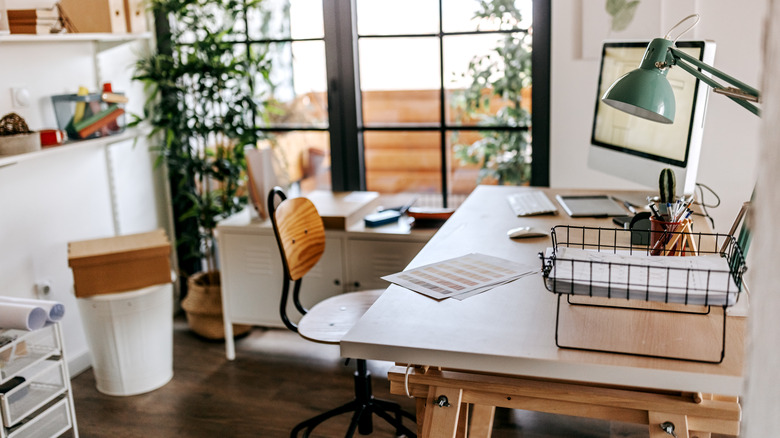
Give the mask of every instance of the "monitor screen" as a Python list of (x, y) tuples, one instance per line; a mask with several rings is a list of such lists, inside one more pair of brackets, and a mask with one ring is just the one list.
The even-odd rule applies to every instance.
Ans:
[[(591, 152), (589, 156), (589, 167), (650, 187), (656, 187), (661, 168), (668, 167), (675, 171), (678, 195), (692, 193), (695, 185), (708, 87), (680, 68), (675, 66), (669, 70), (667, 76), (675, 96), (676, 112), (673, 124), (662, 124), (627, 114), (603, 103), (601, 98), (607, 90), (618, 78), (639, 66), (649, 41), (635, 42), (607, 42), (603, 45), (597, 94), (591, 138)], [(675, 44), (679, 49), (707, 63), (711, 63), (714, 57), (715, 43), (702, 41), (686, 41)]]

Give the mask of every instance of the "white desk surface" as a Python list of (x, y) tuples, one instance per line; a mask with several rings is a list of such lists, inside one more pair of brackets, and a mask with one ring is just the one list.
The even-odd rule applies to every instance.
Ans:
[[(607, 353), (591, 352), (557, 348), (554, 338), (557, 295), (544, 289), (542, 275), (538, 273), (461, 301), (450, 299), (439, 301), (392, 284), (341, 342), (341, 356), (391, 361), (401, 364), (427, 365), (474, 371), (653, 389), (737, 395), (741, 392), (745, 318), (728, 316), (725, 358), (720, 365)], [(551, 245), (549, 237), (511, 240), (505, 235), (508, 228), (531, 225), (547, 229), (558, 224), (613, 227), (610, 219), (571, 219), (561, 210), (558, 215), (517, 218), (511, 211), (506, 199), (506, 194), (529, 188), (480, 185), (407, 267), (412, 268), (475, 252), (497, 256), (541, 267), (538, 253)], [(554, 203), (554, 194), (562, 191), (547, 191)]]

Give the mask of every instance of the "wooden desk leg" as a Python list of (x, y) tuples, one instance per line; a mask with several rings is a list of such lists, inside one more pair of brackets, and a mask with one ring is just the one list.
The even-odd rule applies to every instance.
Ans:
[(455, 438), (468, 438), (471, 436), (468, 432), (469, 413), (469, 409), (470, 405), (467, 403), (461, 403), (460, 410), (457, 423), (456, 428)]
[[(649, 438), (671, 438), (675, 436), (678, 438), (691, 438), (689, 434), (687, 418), (685, 415), (653, 412), (648, 412), (649, 434)], [(674, 436), (668, 433), (660, 426), (665, 423), (669, 423), (673, 424), (674, 430)]]
[[(454, 438), (456, 433), (462, 398), (462, 390), (455, 388), (437, 387), (431, 386), (429, 389), (425, 410), (423, 425), (422, 438)], [(447, 405), (441, 406), (436, 402), (446, 396)]]
[(495, 406), (476, 405), (471, 405), (471, 416), (468, 438), (490, 438), (492, 434), (494, 416), (496, 408)]

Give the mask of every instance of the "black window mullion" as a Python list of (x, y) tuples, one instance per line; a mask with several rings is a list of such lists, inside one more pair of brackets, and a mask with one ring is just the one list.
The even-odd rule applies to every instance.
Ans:
[(531, 186), (549, 186), (550, 146), (550, 131), (549, 127), (550, 109), (550, 52), (551, 30), (551, 0), (533, 0), (533, 21), (532, 60), (532, 112), (531, 116), (532, 140)]
[(441, 180), (442, 200), (442, 207), (448, 208), (448, 173), (447, 146), (445, 126), (445, 118), (446, 114), (445, 107), (445, 96), (444, 79), (445, 73), (444, 58), (443, 17), (443, 0), (439, 0), (439, 35), (438, 35), (440, 54), (440, 86), (439, 90), (440, 108), (440, 119), (439, 123), (440, 141), (440, 157), (441, 171), (440, 176)]
[(329, 129), (331, 153), (331, 182), (333, 191), (365, 190), (365, 183), (362, 135), (359, 129), (362, 125), (361, 101), (357, 60), (356, 0), (347, 1), (339, 0), (323, 0), (323, 8), (326, 60)]

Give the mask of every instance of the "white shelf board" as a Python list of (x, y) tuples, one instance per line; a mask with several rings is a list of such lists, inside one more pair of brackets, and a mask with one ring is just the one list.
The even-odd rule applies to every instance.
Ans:
[(142, 128), (128, 128), (121, 133), (105, 137), (101, 137), (93, 139), (74, 141), (69, 141), (59, 146), (48, 147), (38, 151), (15, 155), (0, 157), (0, 172), (5, 167), (14, 165), (21, 162), (55, 154), (65, 153), (77, 149), (81, 149), (89, 147), (102, 147), (111, 144), (135, 138), (147, 134), (150, 130)]
[(130, 34), (96, 33), (81, 33), (39, 34), (10, 34), (6, 35), (0, 34), (0, 43), (6, 42), (11, 43), (26, 43), (55, 42), (76, 42), (83, 41), (106, 42), (110, 43), (113, 42), (119, 43), (152, 38), (152, 32), (144, 32), (146, 33)]

